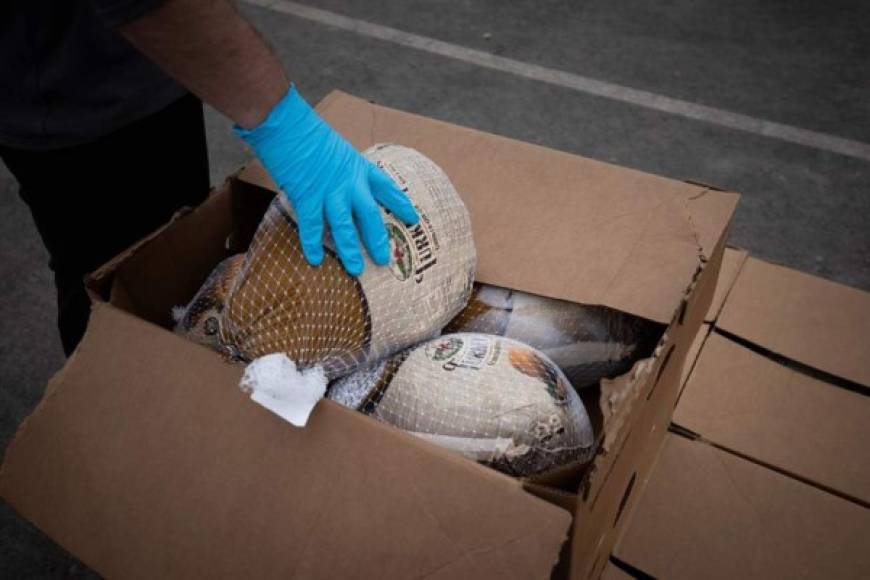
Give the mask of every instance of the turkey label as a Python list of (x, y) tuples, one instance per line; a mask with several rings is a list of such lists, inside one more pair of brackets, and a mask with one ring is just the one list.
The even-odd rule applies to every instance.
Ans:
[(434, 329), (441, 329), (469, 298), (473, 284), (475, 255), (468, 214), (447, 176), (436, 164), (413, 150), (388, 144), (373, 146), (364, 154), (406, 191), (414, 203), (420, 219), (416, 225), (406, 226), (389, 213), (383, 213), (391, 246), (390, 268), (367, 266), (359, 279), (371, 317), (372, 335), (368, 360), (389, 356), (399, 348), (432, 336)]
[[(429, 347), (425, 350), (432, 360), (441, 360), (450, 357), (441, 367), (447, 371), (452, 371), (459, 367), (474, 370), (479, 370), (485, 365), (494, 365), (497, 361), (501, 350), (500, 343), (481, 336), (471, 336), (464, 345), (462, 340), (455, 337), (446, 337), (442, 343), (450, 343), (442, 349), (439, 342), (435, 353), (430, 354)], [(451, 353), (445, 356), (445, 352)], [(444, 357), (439, 359), (435, 357)]]
[[(419, 284), (423, 282), (425, 272), (437, 263), (436, 253), (439, 247), (431, 241), (434, 237), (431, 231), (431, 223), (428, 217), (420, 207), (415, 204), (420, 220), (409, 232), (400, 222), (390, 222), (387, 226), (387, 230), (391, 248), (391, 257), (390, 268), (395, 277), (401, 281), (407, 280), (413, 270), (415, 282)], [(413, 259), (411, 246), (408, 242), (409, 234), (413, 242)]]

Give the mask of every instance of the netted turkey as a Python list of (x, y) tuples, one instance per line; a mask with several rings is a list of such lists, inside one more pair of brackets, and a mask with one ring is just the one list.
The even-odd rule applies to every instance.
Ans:
[(327, 394), (335, 401), (386, 422), (417, 436), (513, 475), (531, 475), (562, 465), (587, 459), (593, 451), (593, 432), (588, 416), (579, 396), (556, 365), (544, 354), (515, 340), (486, 334), (459, 333), (441, 336), (362, 369), (335, 382)]
[(372, 147), (363, 154), (382, 169), (408, 194), (420, 217), (418, 224), (409, 227), (382, 209), (392, 254), (388, 267), (378, 267), (369, 261), (358, 279), (347, 274), (326, 239), (326, 257), (320, 267), (309, 266), (303, 255), (292, 210), (283, 195), (278, 195), (267, 210), (246, 254), (231, 257), (218, 266), (188, 306), (176, 310), (176, 332), (219, 350), (240, 361), (250, 361), (267, 354), (283, 352), (302, 369), (320, 364), (330, 379), (344, 375), (362, 363), (383, 358), (433, 336), (466, 304), (474, 282), (475, 252), (468, 213), (460, 197), (444, 172), (433, 162), (415, 150), (389, 143)]

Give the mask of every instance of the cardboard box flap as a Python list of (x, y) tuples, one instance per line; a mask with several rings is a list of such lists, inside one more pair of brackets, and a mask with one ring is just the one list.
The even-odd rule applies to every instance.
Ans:
[(780, 355), (833, 375), (870, 388), (870, 293), (836, 283), (750, 257), (744, 265), (726, 301), (717, 323), (717, 327)]
[(866, 503), (870, 505), (870, 463), (859, 459), (866, 455), (865, 443), (870, 437), (870, 400), (867, 396), (830, 385), (764, 357), (714, 332), (707, 340), (675, 412), (674, 422), (709, 441)]
[(522, 491), (518, 482), (327, 401), (319, 403), (306, 429), (297, 429), (250, 401), (237, 387), (241, 368), (224, 363), (215, 354), (112, 307), (96, 303), (86, 337), (8, 449), (0, 480), (2, 495), (28, 519), (105, 576), (139, 578), (407, 577), (546, 578), (555, 564), (570, 521), (569, 513)]
[(669, 434), (647, 487), (627, 530), (614, 552), (615, 557), (658, 578), (689, 579), (850, 578), (865, 577), (870, 565), (870, 552), (867, 548), (867, 531), (870, 527), (870, 510), (703, 443)]
[[(477, 280), (587, 304), (602, 304), (664, 323), (669, 323), (702, 260), (709, 258), (733, 212), (738, 196), (632, 170), (383, 107), (340, 92), (333, 92), (317, 106), (326, 120), (360, 150), (380, 142), (394, 142), (417, 149), (440, 165), (448, 174), (470, 210), (478, 256)], [(275, 188), (261, 168), (251, 167), (239, 177)], [(541, 271), (555, 274), (541, 277)]]

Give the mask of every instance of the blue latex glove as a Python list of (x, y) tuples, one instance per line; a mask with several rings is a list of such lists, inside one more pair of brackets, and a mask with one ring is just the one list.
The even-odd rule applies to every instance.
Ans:
[(388, 264), (390, 257), (389, 242), (378, 204), (383, 206), (406, 224), (416, 224), (418, 216), (411, 202), (386, 174), (363, 157), (319, 116), (292, 86), (286, 96), (278, 102), (265, 120), (251, 131), (235, 126), (234, 131), (251, 146), (272, 177), (288, 198), (296, 213), (302, 249), (308, 262), (318, 266), (324, 258), (323, 241), (324, 219), (328, 222), (337, 252), (346, 270), (355, 277), (363, 271), (364, 261), (361, 254), (357, 229), (373, 261), (381, 265)]

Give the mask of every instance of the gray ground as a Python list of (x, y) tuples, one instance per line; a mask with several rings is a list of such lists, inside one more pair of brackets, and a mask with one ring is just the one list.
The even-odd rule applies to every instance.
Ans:
[[(676, 178), (692, 178), (744, 193), (730, 241), (759, 256), (851, 285), (870, 289), (870, 162), (680, 118), (477, 67), (250, 6), (245, 11), (275, 47), (306, 96), (314, 102), (336, 87), (395, 107)], [(322, 0), (316, 5), (336, 12), (524, 61), (859, 141), (870, 142), (870, 11), (866, 2), (753, 1), (677, 0), (653, 3), (637, 0), (539, 1)], [(0, 399), (0, 442), (4, 449), (19, 423), (38, 401), (47, 378), (64, 362), (54, 326), (53, 287), (44, 252), (11, 175), (0, 164)], [(0, 506), (0, 578), (90, 577), (88, 570), (15, 515), (5, 503)], [(224, 120), (209, 111), (207, 125), (214, 183), (243, 163), (246, 155)]]

